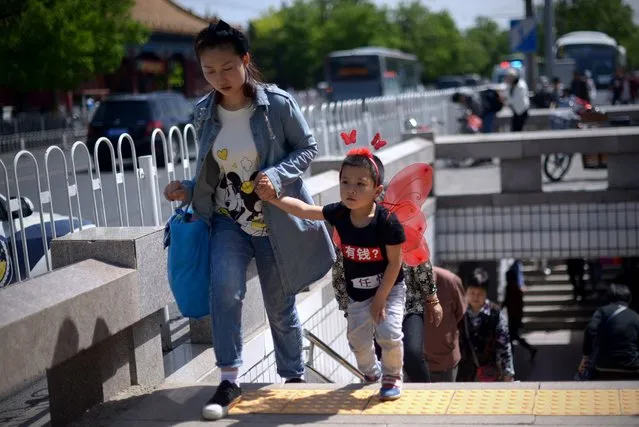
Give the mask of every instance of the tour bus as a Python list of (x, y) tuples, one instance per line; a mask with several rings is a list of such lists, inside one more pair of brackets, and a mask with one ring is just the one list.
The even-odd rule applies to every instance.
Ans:
[(557, 59), (569, 58), (574, 60), (578, 70), (582, 72), (589, 69), (597, 89), (597, 103), (604, 103), (610, 96), (608, 89), (617, 69), (626, 67), (626, 51), (624, 47), (618, 44), (616, 40), (604, 33), (593, 31), (577, 31), (568, 33), (558, 38), (555, 45), (555, 55)]
[(416, 56), (392, 49), (377, 47), (363, 47), (349, 50), (336, 51), (329, 54), (326, 60), (325, 71), (327, 86), (325, 90), (328, 101), (334, 101), (391, 95), (419, 90), (421, 88), (420, 79), (421, 70)]

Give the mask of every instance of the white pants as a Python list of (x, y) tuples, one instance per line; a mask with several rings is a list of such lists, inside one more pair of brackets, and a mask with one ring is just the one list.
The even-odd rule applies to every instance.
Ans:
[[(406, 285), (402, 282), (394, 286), (388, 296), (385, 309), (386, 318), (376, 325), (371, 314), (371, 307), (373, 298), (363, 301), (355, 301), (350, 299), (347, 309), (347, 336), (350, 347), (356, 358), (359, 369), (367, 376), (376, 377), (380, 374), (401, 377), (403, 364), (403, 339), (402, 324), (404, 315), (406, 295)], [(381, 366), (376, 357), (373, 338), (377, 341), (382, 350), (382, 359)]]

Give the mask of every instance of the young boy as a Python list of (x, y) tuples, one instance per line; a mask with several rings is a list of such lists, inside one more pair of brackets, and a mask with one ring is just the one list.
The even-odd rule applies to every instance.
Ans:
[[(397, 217), (374, 201), (383, 189), (383, 163), (366, 148), (350, 150), (340, 169), (340, 202), (323, 206), (313, 206), (291, 197), (267, 200), (272, 204), (297, 217), (312, 220), (325, 220), (335, 227), (340, 237), (349, 298), (347, 324), (347, 335), (350, 346), (356, 358), (359, 369), (365, 374), (367, 381), (376, 382), (381, 378), (380, 400), (395, 400), (401, 396), (401, 379), (403, 359), (402, 326), (406, 294), (401, 267), (402, 263), (401, 246), (405, 239), (404, 230)], [(379, 362), (375, 354), (373, 337), (382, 349), (382, 363)]]

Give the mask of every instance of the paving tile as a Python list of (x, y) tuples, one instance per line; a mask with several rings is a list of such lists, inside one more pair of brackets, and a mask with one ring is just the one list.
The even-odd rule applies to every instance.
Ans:
[(534, 415), (581, 415), (585, 416), (592, 415), (621, 415), (621, 408), (618, 390), (539, 390), (536, 397)]
[[(639, 389), (632, 390), (628, 389), (626, 390), (620, 390), (620, 398), (622, 414), (626, 415), (630, 415), (639, 416)], [(639, 419), (638, 422), (639, 425)]]
[(509, 390), (504, 389), (500, 390), (457, 390), (448, 409), (447, 414), (453, 415), (532, 415), (535, 401), (535, 390)]
[(290, 401), (294, 397), (301, 391), (297, 390), (283, 389), (275, 390), (263, 389), (261, 390), (253, 390), (243, 391), (242, 396), (242, 400), (229, 411), (230, 415), (241, 414), (257, 413), (270, 414), (276, 414), (281, 413), (284, 408)]
[(395, 401), (381, 402), (377, 396), (371, 398), (363, 412), (364, 415), (383, 414), (423, 415), (430, 415), (445, 414), (454, 393), (452, 390), (403, 390), (401, 398)]
[(283, 414), (360, 414), (367, 404), (374, 392), (373, 390), (324, 390), (320, 391), (312, 390), (298, 390), (291, 400), (279, 411)]

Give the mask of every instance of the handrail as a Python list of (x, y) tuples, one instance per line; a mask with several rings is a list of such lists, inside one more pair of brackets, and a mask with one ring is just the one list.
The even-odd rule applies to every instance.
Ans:
[[(313, 347), (316, 346), (322, 350), (329, 356), (362, 381), (365, 381), (365, 375), (358, 369), (336, 352), (320, 339), (308, 330), (304, 328), (303, 333), (305, 338), (309, 340), (311, 344), (309, 362), (308, 361), (309, 366), (314, 372), (320, 374), (313, 368), (312, 363)], [(323, 377), (326, 376), (319, 374)]]

